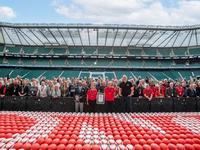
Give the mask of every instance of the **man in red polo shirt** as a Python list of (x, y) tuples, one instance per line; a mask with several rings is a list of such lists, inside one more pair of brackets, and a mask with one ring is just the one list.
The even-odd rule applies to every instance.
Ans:
[(150, 86), (148, 85), (150, 84), (147, 84), (145, 89), (143, 91), (145, 99), (146, 97), (150, 102), (152, 100), (154, 93), (154, 92)]
[(113, 112), (114, 111), (114, 107), (113, 109), (114, 105), (115, 93), (116, 92), (114, 86), (113, 88), (113, 84), (112, 81), (109, 81), (107, 86), (104, 90), (106, 105), (106, 111), (109, 112)]
[(177, 96), (178, 97), (183, 97), (184, 93), (184, 89), (178, 82), (177, 85), (175, 88), (176, 88)]
[(87, 92), (87, 102), (89, 105), (89, 111), (91, 112), (95, 112), (96, 107), (96, 103), (97, 95), (98, 91), (97, 91), (95, 82), (92, 82), (90, 88)]

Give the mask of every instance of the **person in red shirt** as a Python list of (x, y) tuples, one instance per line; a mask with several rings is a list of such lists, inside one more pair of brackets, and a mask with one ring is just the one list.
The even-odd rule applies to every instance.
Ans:
[(184, 93), (184, 89), (179, 83), (175, 88), (177, 93), (177, 97), (183, 97)]
[(114, 110), (114, 105), (115, 93), (116, 91), (114, 87), (113, 88), (113, 84), (112, 81), (109, 81), (107, 86), (104, 90), (105, 97), (106, 107), (107, 112), (113, 112)]
[(143, 91), (145, 99), (146, 97), (150, 102), (152, 100), (154, 93), (154, 92), (150, 86), (151, 85), (147, 84), (145, 89)]
[(91, 112), (95, 112), (96, 106), (96, 102), (98, 91), (97, 91), (95, 82), (92, 82), (90, 88), (87, 92), (87, 103), (89, 106), (89, 111)]
[(162, 83), (161, 81), (156, 87), (155, 89), (155, 93), (154, 94), (155, 98), (164, 98), (165, 96), (165, 88)]
[(4, 97), (6, 94), (6, 86), (2, 83), (5, 81), (1, 80), (0, 83), (0, 97)]

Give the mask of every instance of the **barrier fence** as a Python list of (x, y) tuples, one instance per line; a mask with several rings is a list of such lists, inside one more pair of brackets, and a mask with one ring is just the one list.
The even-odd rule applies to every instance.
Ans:
[[(1, 97), (0, 100), (0, 110), (24, 111), (42, 111), (63, 112), (74, 112), (74, 108), (75, 106), (73, 98), (65, 97), (57, 98), (45, 97), (47, 98), (31, 97)], [(200, 112), (200, 99), (199, 97), (195, 98), (159, 98), (153, 99), (150, 101), (144, 98), (137, 98), (133, 97), (131, 101), (132, 108), (132, 112)], [(124, 112), (123, 104), (123, 100), (119, 98), (115, 100), (114, 109), (115, 112)], [(100, 105), (100, 104), (96, 106), (96, 112), (106, 112), (105, 105)], [(84, 111), (86, 112), (88, 111), (88, 107), (85, 103), (84, 107)]]

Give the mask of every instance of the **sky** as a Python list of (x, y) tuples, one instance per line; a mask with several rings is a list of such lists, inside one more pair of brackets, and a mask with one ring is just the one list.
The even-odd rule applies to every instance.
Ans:
[(19, 23), (81, 23), (104, 24), (123, 24), (146, 25), (193, 25), (200, 24), (200, 0), (0, 0), (0, 22)]

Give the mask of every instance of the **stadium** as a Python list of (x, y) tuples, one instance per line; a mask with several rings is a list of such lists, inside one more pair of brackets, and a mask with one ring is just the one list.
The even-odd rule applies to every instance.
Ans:
[(161, 26), (140, 26), (118, 25), (66, 24), (17, 24), (1, 23), (1, 59), (2, 76), (15, 77), (19, 75), (25, 78), (36, 78), (41, 76), (45, 76), (50, 79), (56, 76), (63, 77), (77, 77), (81, 78), (86, 77), (97, 77), (99, 76), (110, 79), (115, 78), (120, 78), (124, 73), (129, 77), (144, 77), (148, 76), (158, 80), (169, 78), (175, 80), (181, 78), (197, 77), (199, 74), (199, 59), (200, 27), (198, 26), (167, 27)]
[[(37, 23), (16, 23), (7, 21), (0, 21), (0, 149), (5, 150), (118, 150), (200, 150), (200, 29), (200, 25), (148, 25), (89, 23)], [(6, 8), (2, 9), (0, 4), (0, 19)], [(80, 17), (79, 10), (76, 10)], [(38, 9), (41, 7), (37, 4)]]

